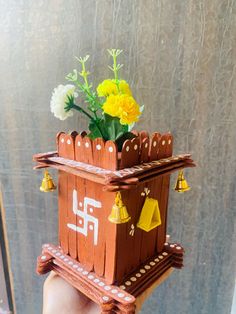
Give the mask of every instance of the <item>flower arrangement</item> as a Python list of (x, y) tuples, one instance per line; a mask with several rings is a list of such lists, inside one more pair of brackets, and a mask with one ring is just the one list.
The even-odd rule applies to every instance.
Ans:
[[(108, 49), (109, 54), (113, 60), (113, 65), (108, 67), (113, 73), (114, 79), (106, 79), (97, 86), (94, 92), (92, 84), (87, 80), (90, 73), (86, 69), (86, 63), (89, 59), (89, 55), (82, 57), (76, 58), (79, 62), (81, 66), (81, 71), (79, 72), (75, 69), (65, 77), (72, 84), (60, 85), (54, 89), (50, 104), (52, 113), (59, 119), (64, 120), (69, 117), (73, 116), (73, 109), (78, 111), (87, 116), (89, 120), (88, 128), (90, 132), (88, 135), (91, 139), (102, 138), (105, 140), (112, 140), (116, 142), (120, 150), (125, 140), (135, 137), (131, 130), (135, 123), (138, 121), (143, 109), (136, 101), (133, 96), (129, 85), (126, 81), (119, 78), (119, 71), (123, 65), (117, 63), (117, 58), (122, 52), (122, 50), (116, 49)], [(80, 93), (85, 105), (79, 105), (76, 101)]]

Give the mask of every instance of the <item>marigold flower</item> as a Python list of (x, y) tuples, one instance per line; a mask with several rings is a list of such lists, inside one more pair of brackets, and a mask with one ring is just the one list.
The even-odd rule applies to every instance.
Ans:
[(119, 81), (119, 90), (115, 81), (115, 80), (106, 79), (108, 80), (104, 80), (101, 84), (99, 84), (97, 88), (97, 92), (99, 97), (107, 97), (111, 95), (124, 94), (132, 95), (130, 88), (128, 83), (124, 80)]
[(123, 124), (128, 124), (128, 125), (138, 121), (140, 114), (141, 114), (139, 105), (137, 103), (133, 97), (126, 94), (120, 94), (118, 95), (110, 95), (105, 102), (102, 107), (105, 113), (113, 117), (117, 117), (120, 118), (120, 123)]

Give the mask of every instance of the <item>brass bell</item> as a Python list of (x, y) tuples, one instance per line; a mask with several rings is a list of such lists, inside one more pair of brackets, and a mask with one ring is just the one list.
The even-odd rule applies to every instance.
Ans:
[(40, 187), (40, 191), (45, 192), (50, 192), (55, 190), (56, 189), (56, 185), (55, 185), (51, 176), (47, 170), (46, 169), (44, 173), (44, 177), (43, 179)]
[(183, 174), (183, 170), (180, 170), (178, 176), (175, 187), (175, 191), (179, 192), (180, 193), (186, 192), (186, 191), (190, 190), (190, 187), (185, 179)]
[(121, 197), (121, 193), (119, 192), (117, 192), (115, 200), (115, 204), (113, 205), (111, 213), (108, 218), (109, 221), (116, 224), (120, 224), (128, 222), (131, 218), (128, 213), (127, 210), (126, 206), (123, 203)]

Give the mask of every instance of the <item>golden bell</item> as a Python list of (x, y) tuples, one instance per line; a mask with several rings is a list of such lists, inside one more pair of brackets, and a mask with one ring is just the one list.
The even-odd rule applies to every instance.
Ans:
[(55, 190), (56, 188), (56, 187), (51, 176), (47, 170), (46, 169), (44, 173), (44, 177), (43, 179), (40, 187), (40, 191), (45, 192), (50, 192)]
[(128, 213), (127, 210), (126, 206), (123, 203), (121, 198), (121, 194), (119, 191), (116, 195), (115, 202), (115, 204), (113, 205), (111, 213), (108, 218), (109, 221), (116, 224), (120, 224), (128, 222), (131, 218)]
[(190, 190), (190, 187), (185, 179), (183, 174), (183, 170), (180, 170), (178, 176), (175, 187), (175, 191), (179, 192), (180, 193), (186, 192), (186, 191)]

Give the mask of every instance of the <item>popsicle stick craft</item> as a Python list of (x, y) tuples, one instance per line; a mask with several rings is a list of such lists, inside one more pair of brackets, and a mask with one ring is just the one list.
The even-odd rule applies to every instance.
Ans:
[[(34, 154), (33, 159), (36, 163), (34, 169), (46, 169), (41, 190), (47, 192), (55, 190), (56, 186), (49, 172), (49, 168), (58, 169), (58, 179), (59, 245), (47, 244), (43, 245), (42, 252), (37, 261), (37, 273), (43, 275), (52, 269), (73, 286), (99, 305), (102, 313), (135, 313), (135, 299), (172, 268), (182, 268), (184, 250), (180, 244), (170, 242), (167, 236), (167, 215), (170, 180), (170, 175), (179, 172), (175, 188), (176, 192), (184, 192), (190, 189), (184, 177), (183, 168), (196, 167), (189, 153), (173, 155), (173, 136), (169, 133), (161, 134), (157, 132), (150, 134), (145, 131), (130, 131), (129, 126), (138, 120), (142, 110), (133, 97), (127, 82), (117, 79), (119, 65), (115, 62), (120, 50), (109, 50), (114, 62), (112, 69), (115, 74), (114, 80), (106, 80), (97, 87), (97, 95), (91, 91), (85, 66), (88, 57), (78, 59), (82, 66), (82, 72), (78, 73), (75, 71), (66, 77), (75, 85), (59, 86), (54, 92), (51, 103), (51, 109), (57, 117), (63, 119), (69, 117), (74, 109), (86, 114), (90, 121), (89, 132), (58, 133), (56, 137), (56, 150), (46, 153)], [(76, 104), (77, 90), (86, 94), (87, 110)], [(65, 98), (64, 108), (59, 108), (57, 103), (60, 92)], [(82, 76), (84, 83), (79, 83), (78, 75)]]

